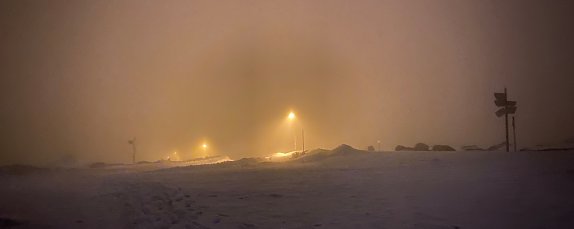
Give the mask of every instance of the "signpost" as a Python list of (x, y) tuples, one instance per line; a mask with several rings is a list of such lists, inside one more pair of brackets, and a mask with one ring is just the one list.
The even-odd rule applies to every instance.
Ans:
[(132, 161), (134, 165), (136, 162), (136, 140), (134, 137), (133, 139), (128, 141), (129, 142), (127, 143), (132, 145)]
[[(494, 93), (495, 100), (494, 102), (497, 107), (502, 107), (494, 113), (497, 115), (495, 116), (500, 117), (504, 116), (505, 118), (505, 125), (506, 147), (506, 151), (508, 152), (510, 151), (509, 142), (508, 116), (510, 114), (515, 114), (517, 109), (516, 104), (518, 103), (515, 101), (510, 101), (508, 100), (508, 96), (507, 89), (505, 88), (503, 93)], [(513, 122), (514, 138), (516, 134), (515, 132), (514, 121), (514, 116), (513, 118)], [(516, 152), (516, 140), (514, 140), (514, 146)]]
[(513, 132), (514, 144), (514, 152), (518, 151), (517, 150), (517, 146), (516, 133), (515, 116), (514, 115), (512, 118), (512, 121)]

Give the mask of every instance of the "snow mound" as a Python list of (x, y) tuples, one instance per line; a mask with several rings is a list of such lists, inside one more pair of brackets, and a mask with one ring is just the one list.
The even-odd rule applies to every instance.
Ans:
[(341, 145), (332, 150), (332, 154), (337, 155), (347, 155), (361, 153), (365, 152), (366, 151), (359, 150), (352, 147), (348, 145), (344, 144)]
[(254, 166), (262, 162), (263, 162), (263, 160), (258, 158), (244, 158), (234, 161), (228, 161), (217, 164), (221, 166), (234, 167), (247, 167)]
[(18, 165), (12, 165), (4, 166), (0, 167), (0, 175), (26, 175), (43, 173), (44, 172), (49, 171), (49, 169), (32, 166), (26, 165), (20, 165), (16, 164)]
[(323, 160), (334, 157), (343, 156), (347, 156), (363, 154), (368, 153), (367, 151), (359, 150), (345, 144), (343, 144), (331, 150), (320, 149), (316, 149), (308, 152), (304, 155), (297, 159), (297, 161), (305, 161), (303, 162), (318, 161)]
[(462, 146), (462, 150), (467, 151), (484, 151), (486, 150), (476, 145), (464, 145), (466, 146)]
[(265, 160), (272, 162), (277, 162), (288, 161), (294, 158), (299, 157), (300, 153), (300, 151), (293, 151), (289, 152), (279, 152), (266, 157), (265, 156)]
[(428, 145), (424, 143), (418, 143), (414, 146), (414, 150), (417, 151), (429, 151), (429, 145)]
[(454, 148), (448, 145), (435, 145), (432, 147), (432, 151), (457, 151)]
[(506, 145), (506, 142), (501, 142), (501, 143), (491, 146), (486, 149), (489, 151), (495, 151), (503, 149), (503, 147), (507, 146)]
[(196, 165), (191, 164), (186, 166), (168, 168), (163, 171), (183, 171), (191, 169), (210, 169), (217, 168), (215, 169), (230, 168), (238, 168), (255, 167), (266, 161), (260, 158), (243, 158), (238, 160), (233, 160), (223, 161), (218, 163), (206, 164), (194, 164)]
[(418, 143), (413, 147), (407, 147), (402, 145), (398, 145), (395, 147), (395, 151), (429, 151), (430, 149), (429, 145), (428, 145), (424, 143)]
[(182, 161), (176, 162), (186, 166), (189, 165), (200, 165), (217, 164), (225, 162), (234, 161), (227, 156), (212, 156), (210, 157), (202, 158), (186, 161)]
[(540, 145), (535, 146), (521, 149), (521, 151), (565, 151), (574, 150), (574, 143), (572, 143), (565, 141), (566, 142), (556, 144)]

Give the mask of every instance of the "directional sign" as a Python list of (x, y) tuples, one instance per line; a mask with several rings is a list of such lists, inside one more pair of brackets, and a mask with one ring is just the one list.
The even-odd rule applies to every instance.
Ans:
[(502, 107), (506, 106), (507, 102), (507, 94), (503, 93), (494, 93), (495, 99), (495, 105), (501, 107)]
[(507, 101), (505, 100), (495, 100), (494, 102), (496, 106), (501, 107), (505, 107), (507, 103)]
[(515, 101), (498, 100), (496, 100), (494, 101), (496, 106), (500, 107), (515, 106), (516, 106), (517, 102)]
[(496, 116), (499, 117), (505, 116), (505, 129), (506, 139), (505, 143), (506, 147), (506, 151), (509, 152), (509, 141), (508, 120), (508, 115), (511, 114), (515, 114), (515, 113), (517, 109), (516, 104), (518, 103), (515, 101), (508, 101), (508, 96), (507, 89), (505, 88), (503, 93), (494, 93), (495, 99), (494, 103), (497, 107), (501, 108), (495, 112)]
[(500, 108), (502, 109), (497, 110), (495, 113), (497, 117), (501, 117), (505, 115), (506, 113), (506, 109), (504, 108)]
[(507, 96), (506, 93), (494, 93), (494, 95), (497, 100), (501, 100), (505, 101), (507, 100)]
[(500, 107), (504, 107), (507, 106), (507, 94), (505, 93), (494, 93), (496, 100), (494, 101), (496, 106)]
[(517, 109), (517, 107), (515, 106), (510, 106), (506, 108), (506, 112), (509, 114), (515, 114), (515, 113)]
[(501, 117), (505, 115), (506, 114), (514, 114), (516, 112), (517, 108), (516, 106), (510, 106), (506, 108), (502, 108), (496, 111), (495, 113), (497, 117)]

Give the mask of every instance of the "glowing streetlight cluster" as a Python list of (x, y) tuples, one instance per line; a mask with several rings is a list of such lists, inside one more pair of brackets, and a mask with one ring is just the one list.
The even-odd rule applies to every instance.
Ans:
[[(294, 125), (289, 125), (293, 128), (295, 124), (299, 125), (297, 120), (297, 116), (294, 111), (289, 111), (286, 118), (289, 123)], [(202, 151), (204, 157), (207, 157), (210, 146), (208, 145), (207, 141), (203, 141), (198, 145), (200, 151)], [(179, 161), (183, 158), (178, 153), (174, 151), (174, 152), (168, 154), (165, 160), (175, 161)], [(290, 129), (293, 131), (294, 151), (292, 152), (298, 152), (297, 141), (298, 137), (297, 131)], [(303, 127), (301, 127), (301, 152), (305, 152), (304, 139), (304, 134)], [(285, 153), (278, 153), (271, 156), (277, 158), (286, 158), (287, 156), (291, 156), (291, 154)], [(203, 157), (201, 156), (196, 154), (196, 156)]]
[(174, 151), (174, 152), (168, 155), (165, 160), (172, 161), (181, 161), (181, 159), (178, 153), (176, 152), (178, 151)]
[[(181, 155), (176, 151), (174, 151), (170, 153), (167, 153), (167, 156), (162, 160), (173, 161), (182, 161), (182, 155)], [(199, 147), (203, 153), (203, 157), (207, 157), (207, 151), (209, 146), (208, 146), (207, 142), (204, 142), (199, 145)], [(197, 156), (199, 156), (198, 154)], [(193, 152), (192, 153), (193, 155)]]

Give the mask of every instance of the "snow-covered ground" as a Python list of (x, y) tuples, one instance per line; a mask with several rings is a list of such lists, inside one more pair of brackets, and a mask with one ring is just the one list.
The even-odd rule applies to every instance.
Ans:
[(151, 169), (142, 169), (143, 165), (125, 166), (120, 169), (39, 169), (15, 168), (0, 170), (0, 227), (29, 228), (574, 228), (574, 151), (520, 152), (516, 153), (494, 152), (367, 152), (342, 147), (331, 151), (326, 150), (310, 152), (298, 159), (286, 162), (268, 162), (252, 159), (209, 165)]

